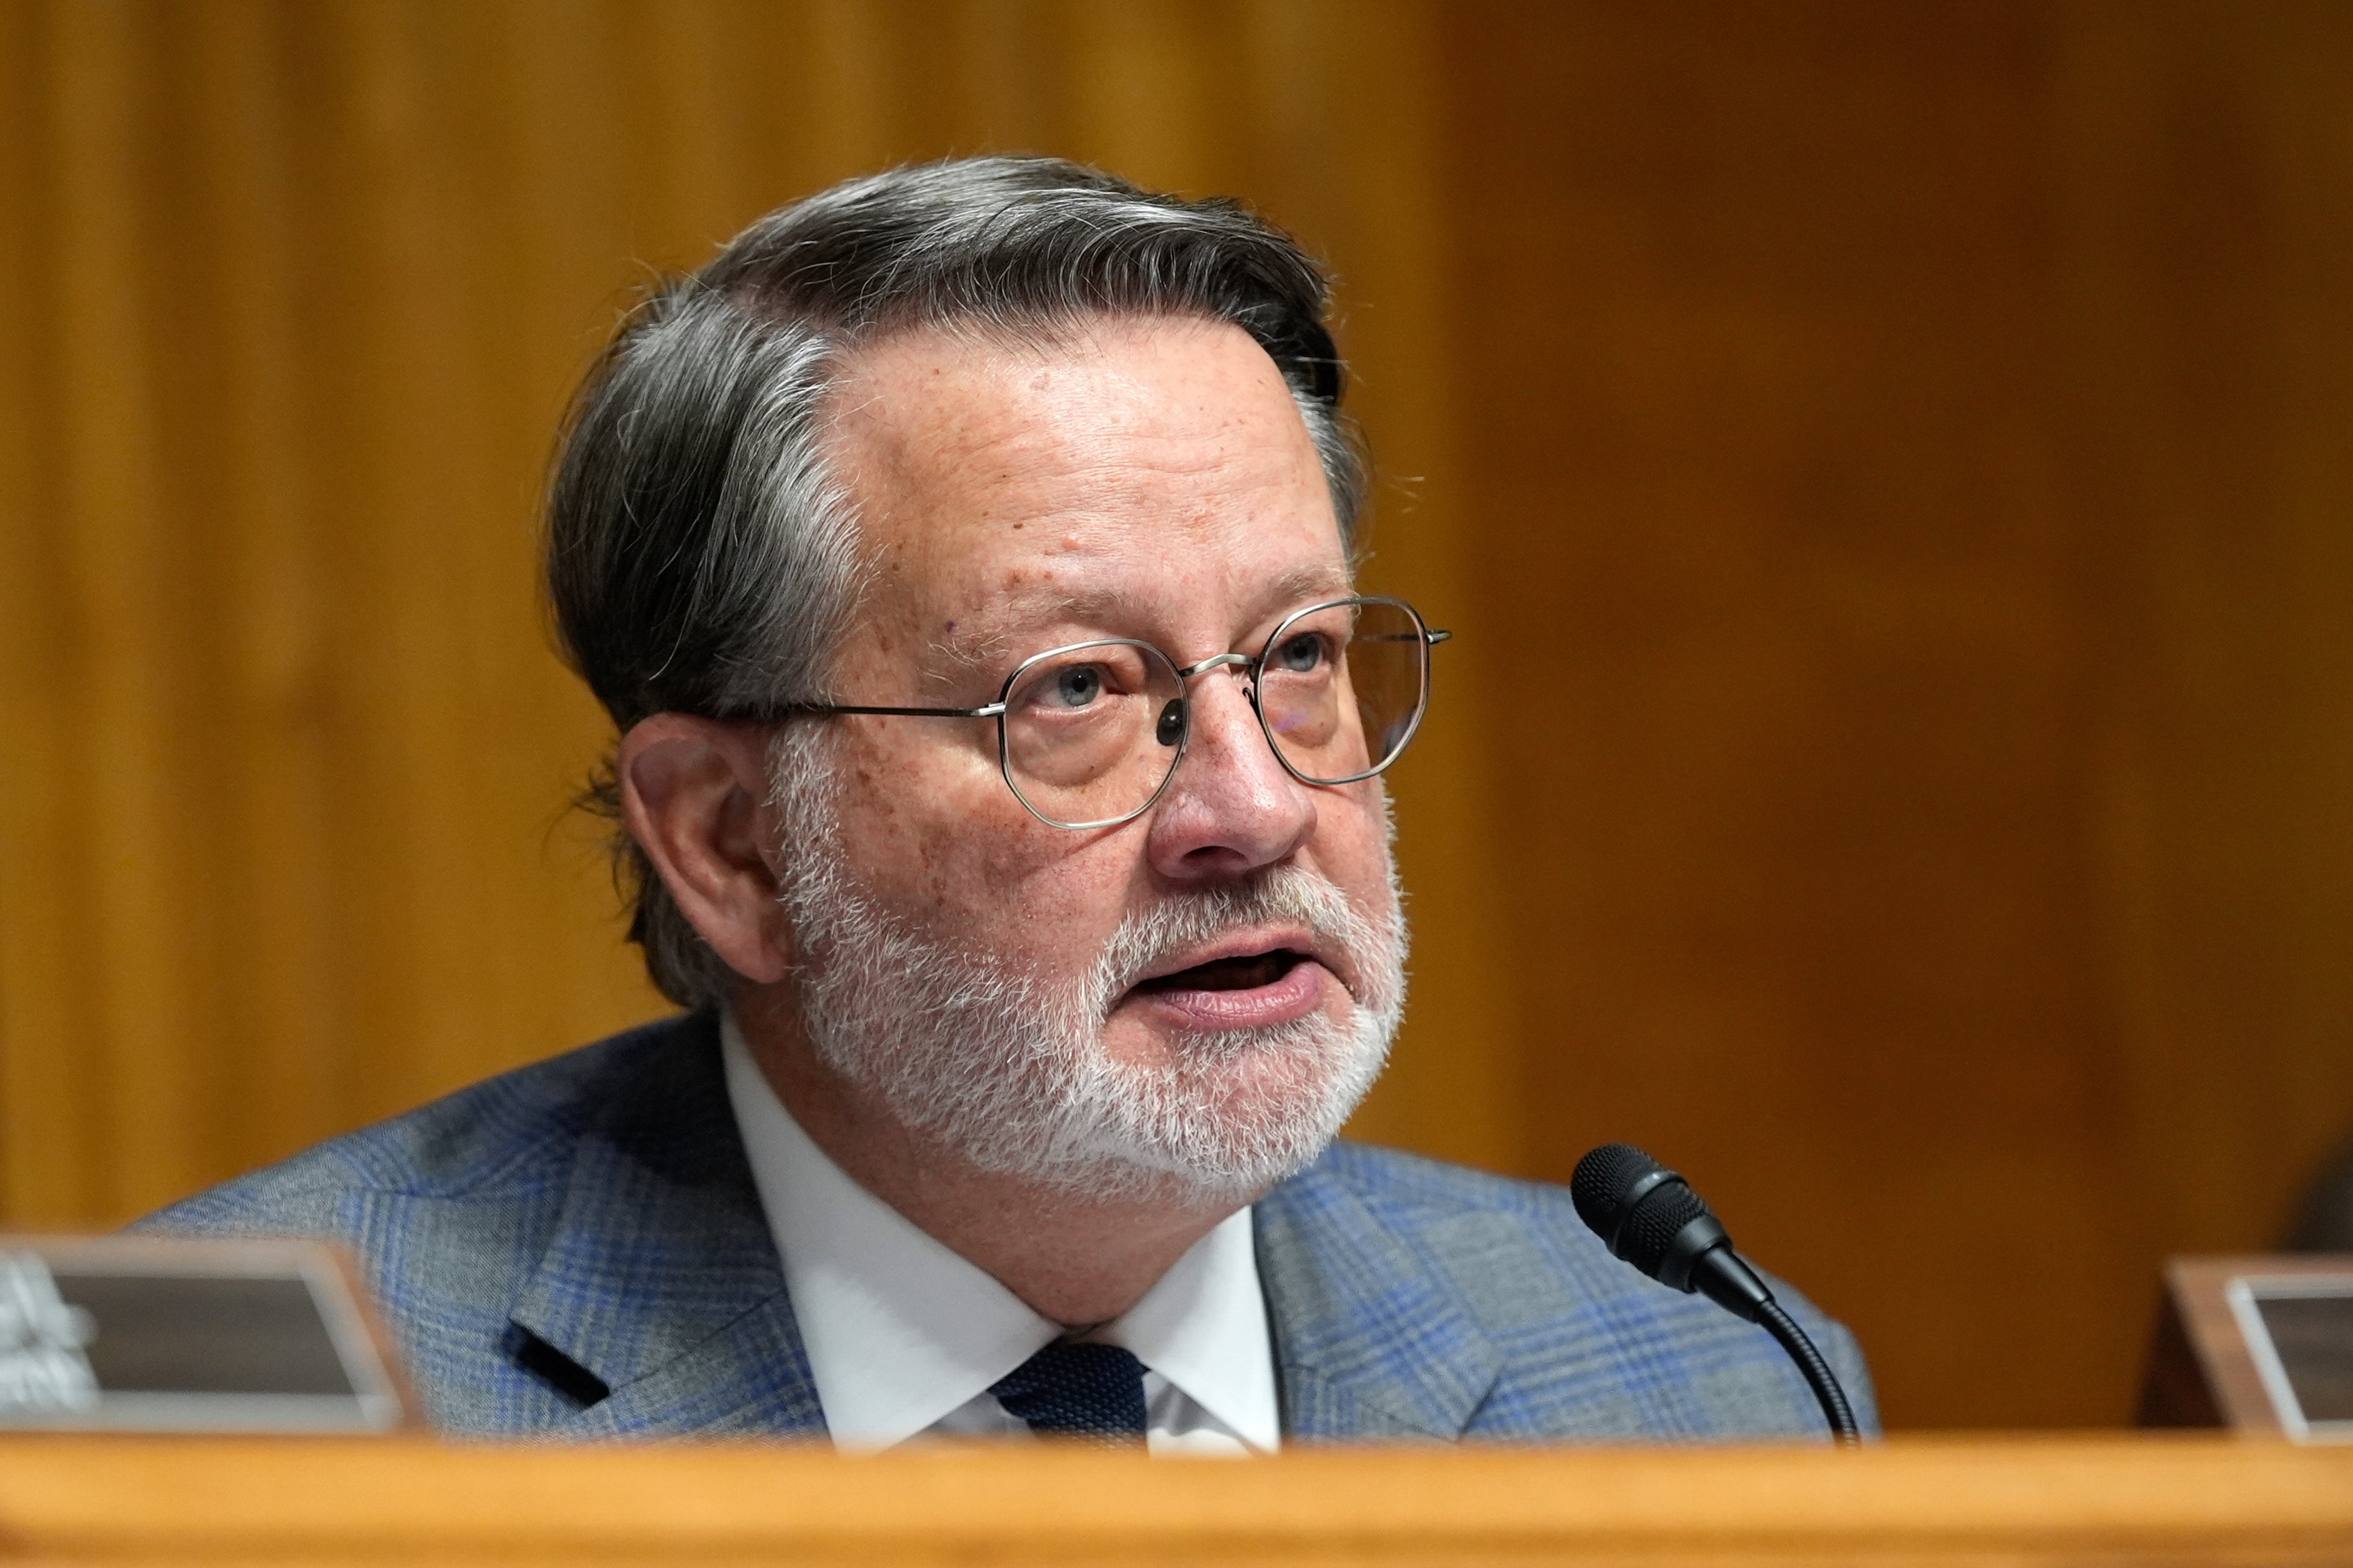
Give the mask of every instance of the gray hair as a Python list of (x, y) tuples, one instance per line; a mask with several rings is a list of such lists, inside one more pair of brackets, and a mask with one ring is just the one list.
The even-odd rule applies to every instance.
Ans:
[[(904, 329), (976, 330), (1015, 339), (1050, 335), (1092, 316), (1179, 316), (1233, 322), (1266, 349), (1288, 384), (1319, 453), (1345, 546), (1353, 551), (1366, 475), (1352, 428), (1340, 412), (1343, 371), (1324, 321), (1331, 299), (1324, 273), (1293, 240), (1234, 202), (1150, 195), (1101, 172), (1050, 158), (980, 158), (911, 167), (846, 183), (761, 218), (697, 273), (666, 282), (632, 311), (575, 397), (561, 446), (546, 520), (545, 583), (562, 649), (622, 732), (658, 711), (739, 718), (790, 702), (827, 700), (831, 658), (855, 610), (860, 583), (853, 505), (825, 464), (827, 401), (848, 353)], [(667, 996), (691, 1009), (723, 1004), (736, 978), (690, 927), (638, 846), (616, 826), (615, 862), (652, 980)], [(592, 808), (616, 817), (619, 791), (608, 763), (582, 798)]]

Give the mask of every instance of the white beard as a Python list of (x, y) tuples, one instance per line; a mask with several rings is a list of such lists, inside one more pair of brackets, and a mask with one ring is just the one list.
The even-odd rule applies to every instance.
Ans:
[[(841, 853), (828, 768), (805, 751), (779, 755), (776, 797), (795, 840), (784, 846), (783, 902), (798, 944), (796, 977), (804, 1026), (818, 1057), (913, 1131), (948, 1145), (978, 1168), (1096, 1198), (1151, 1198), (1204, 1205), (1246, 1203), (1318, 1157), (1379, 1074), (1403, 1007), (1406, 932), (1394, 880), (1375, 917), (1360, 914), (1332, 882), (1284, 866), (1218, 889), (1178, 894), (1127, 916), (1086, 973), (1064, 976), (1035, 972), (915, 927), (881, 904), (854, 879)], [(1296, 921), (1348, 955), (1357, 984), (1350, 1018), (1337, 1022), (1321, 1013), (1283, 1025), (1184, 1037), (1173, 1060), (1140, 1066), (1113, 1059), (1102, 1037), (1112, 1006), (1154, 965), (1243, 925)]]

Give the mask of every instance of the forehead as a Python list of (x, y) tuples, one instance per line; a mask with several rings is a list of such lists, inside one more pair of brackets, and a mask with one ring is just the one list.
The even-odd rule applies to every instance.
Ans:
[(927, 331), (901, 334), (859, 353), (839, 384), (832, 426), (834, 465), (855, 501), (881, 609), (943, 621), (1099, 623), (1124, 614), (1165, 614), (1184, 599), (1203, 609), (1319, 586), (1344, 590), (1348, 574), (1326, 483), (1303, 417), (1271, 358), (1230, 323), (1163, 319), (1089, 321), (1035, 343)]

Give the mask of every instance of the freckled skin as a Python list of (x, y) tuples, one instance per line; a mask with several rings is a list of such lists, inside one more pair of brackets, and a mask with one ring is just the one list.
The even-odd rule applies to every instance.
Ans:
[[(1224, 652), (1256, 653), (1288, 612), (1348, 592), (1344, 552), (1313, 442), (1271, 361), (1231, 325), (1159, 320), (1097, 323), (1052, 345), (1010, 345), (914, 332), (870, 348), (852, 367), (833, 407), (835, 468), (860, 506), (871, 587), (839, 656), (836, 681), (847, 702), (882, 706), (977, 706), (994, 700), (1013, 665), (1053, 646), (1118, 636), (1156, 643), (1184, 667)], [(1150, 813), (1121, 827), (1080, 833), (1042, 824), (1016, 800), (997, 769), (994, 721), (850, 716), (821, 721), (842, 727), (844, 846), (871, 892), (908, 920), (1066, 980), (1089, 967), (1124, 916), (1185, 888), (1215, 886), (1282, 862), (1323, 875), (1368, 915), (1388, 910), (1386, 827), (1379, 781), (1331, 788), (1300, 784), (1275, 760), (1233, 672), (1220, 668), (1192, 681), (1193, 740), (1173, 781)], [(856, 1181), (1051, 1319), (1072, 1326), (1123, 1313), (1229, 1209), (1191, 1199), (1077, 1196), (971, 1168), (959, 1151), (918, 1135), (818, 1058), (801, 1027), (793, 982), (793, 940), (779, 905), (763, 729), (664, 712), (634, 726), (617, 753), (625, 819), (694, 928), (742, 978), (733, 1005), (756, 1061), (801, 1126)], [(1166, 1004), (1133, 996), (1113, 1009), (1103, 1047), (1139, 1065), (1221, 1046)], [(1312, 1008), (1345, 1019), (1356, 978), (1307, 963), (1293, 971)], [(1244, 1089), (1264, 1063), (1227, 1063)]]
[[(994, 700), (1006, 671), (1030, 653), (1096, 637), (1133, 637), (1157, 644), (1184, 666), (1228, 650), (1256, 653), (1281, 617), (1308, 601), (1276, 585), (1321, 567), (1330, 594), (1347, 592), (1345, 560), (1324, 479), (1306, 428), (1271, 359), (1238, 328), (1168, 321), (1101, 325), (1059, 350), (1007, 349), (913, 333), (869, 352), (842, 394), (835, 462), (860, 504), (878, 584), (841, 655), (837, 684), (854, 702), (978, 704)], [(1220, 670), (1193, 680), (1195, 737), (1170, 789), (1143, 819), (1086, 834), (1041, 824), (1008, 791), (997, 769), (994, 723), (864, 717), (841, 721), (857, 784), (843, 806), (849, 847), (879, 894), (899, 910), (990, 948), (1064, 973), (1089, 962), (1127, 911), (1174, 888), (1217, 883), (1285, 859), (1328, 877), (1368, 911), (1386, 905), (1386, 865), (1378, 781), (1332, 789), (1299, 784), (1272, 756), (1236, 678)], [(1164, 1058), (1186, 1047), (1137, 1006), (1122, 1007), (1105, 1032), (1105, 1047), (1130, 1060)], [(946, 625), (1004, 651), (993, 665), (963, 669), (921, 630)], [(1010, 597), (1043, 590), (1089, 599), (1085, 611)], [(1324, 1010), (1342, 1016), (1353, 1005), (1343, 985), (1328, 981)]]

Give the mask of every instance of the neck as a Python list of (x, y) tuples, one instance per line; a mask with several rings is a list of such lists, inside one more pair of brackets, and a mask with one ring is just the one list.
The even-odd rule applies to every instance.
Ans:
[(994, 1278), (1038, 1314), (1074, 1331), (1108, 1321), (1131, 1309), (1188, 1248), (1241, 1206), (1165, 1198), (1103, 1199), (976, 1167), (953, 1149), (908, 1129), (873, 1098), (819, 1061), (788, 1002), (767, 988), (748, 989), (736, 1002), (736, 1021), (754, 1060), (797, 1123), (847, 1174), (929, 1235)]

